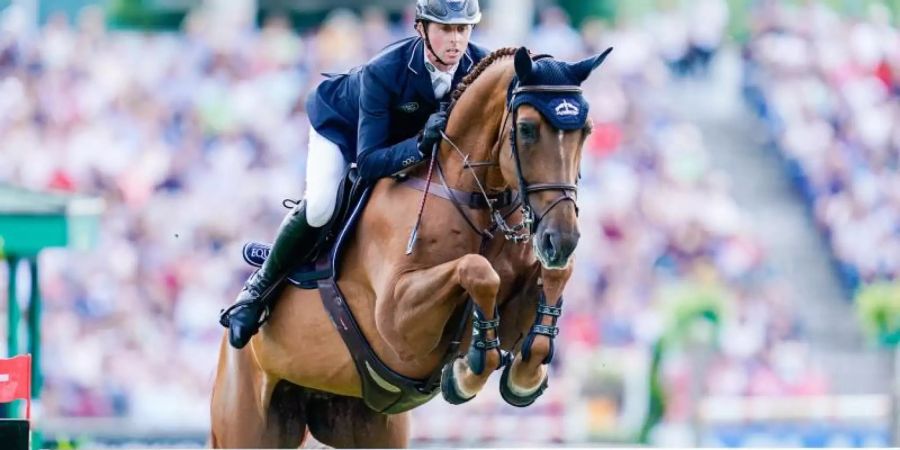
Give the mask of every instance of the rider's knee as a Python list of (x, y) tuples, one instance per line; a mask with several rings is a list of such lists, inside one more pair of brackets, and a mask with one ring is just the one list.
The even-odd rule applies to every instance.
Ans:
[(330, 198), (321, 198), (311, 197), (307, 199), (306, 212), (308, 225), (315, 227), (321, 227), (328, 223), (334, 212), (336, 201), (333, 196)]

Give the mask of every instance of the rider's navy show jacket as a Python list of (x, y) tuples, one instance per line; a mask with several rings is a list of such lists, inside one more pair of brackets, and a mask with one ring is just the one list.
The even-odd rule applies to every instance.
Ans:
[[(438, 110), (440, 102), (435, 97), (430, 76), (424, 65), (424, 40), (418, 37), (411, 37), (389, 45), (367, 64), (342, 74), (332, 75), (321, 83), (309, 97), (306, 106), (311, 126), (320, 134), (338, 145), (347, 161), (357, 163), (360, 177), (370, 183), (422, 160), (422, 156), (417, 147), (417, 135), (422, 129), (430, 114)], [(460, 61), (452, 81), (452, 89), (489, 51), (470, 42)], [(441, 101), (449, 101), (449, 93)]]

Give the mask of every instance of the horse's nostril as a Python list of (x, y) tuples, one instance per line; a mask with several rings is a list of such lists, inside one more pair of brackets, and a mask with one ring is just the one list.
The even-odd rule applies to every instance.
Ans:
[(552, 260), (556, 257), (557, 251), (556, 241), (555, 237), (557, 236), (555, 232), (548, 231), (544, 233), (542, 245), (545, 255), (548, 259)]

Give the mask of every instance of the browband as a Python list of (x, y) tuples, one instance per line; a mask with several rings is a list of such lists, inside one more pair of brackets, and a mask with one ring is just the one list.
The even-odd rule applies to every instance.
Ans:
[(582, 87), (571, 85), (527, 85), (525, 86), (520, 86), (515, 88), (512, 93), (513, 95), (524, 92), (557, 92), (582, 93)]

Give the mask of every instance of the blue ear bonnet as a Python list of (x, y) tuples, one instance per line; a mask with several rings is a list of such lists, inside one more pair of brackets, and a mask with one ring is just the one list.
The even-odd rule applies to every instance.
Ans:
[(562, 130), (576, 130), (584, 127), (588, 116), (589, 105), (582, 94), (574, 92), (520, 92), (513, 97), (512, 93), (516, 87), (537, 85), (548, 86), (580, 86), (581, 80), (574, 74), (570, 64), (547, 58), (534, 61), (531, 74), (524, 80), (519, 80), (518, 76), (514, 77), (508, 91), (507, 102), (513, 110), (523, 104), (529, 104), (535, 108), (556, 128)]

